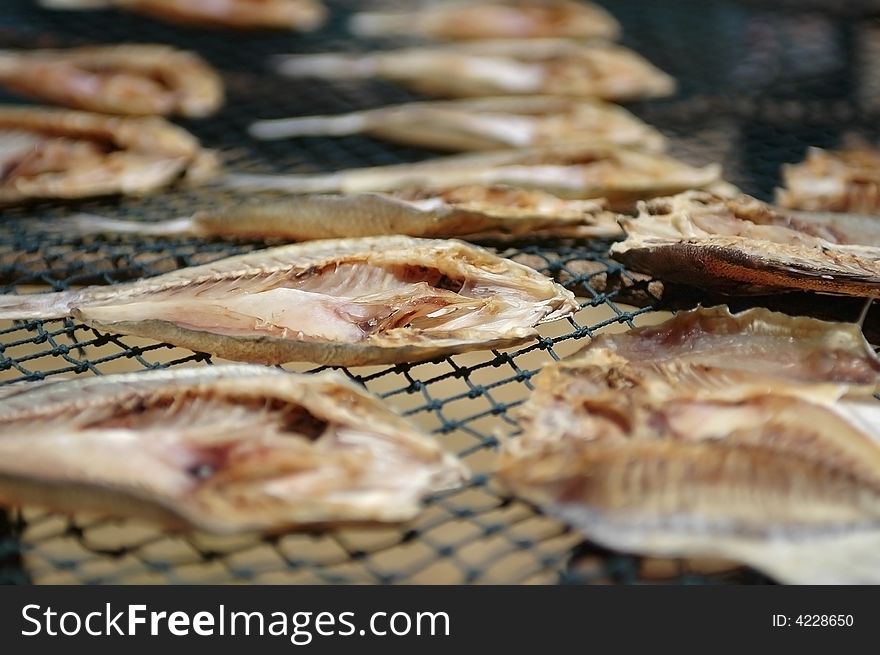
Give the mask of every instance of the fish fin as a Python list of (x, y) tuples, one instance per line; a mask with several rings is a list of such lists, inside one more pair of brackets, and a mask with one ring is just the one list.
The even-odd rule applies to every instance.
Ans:
[(856, 323), (861, 331), (863, 328), (869, 312), (876, 298), (875, 297), (871, 297), (866, 300)]
[(311, 116), (257, 121), (250, 125), (248, 129), (249, 134), (257, 139), (266, 140), (305, 136), (342, 136), (361, 133), (368, 126), (363, 111), (335, 116)]
[(644, 521), (634, 522), (612, 518), (579, 505), (569, 504), (552, 504), (546, 507), (548, 514), (557, 516), (595, 542), (617, 550), (661, 557), (708, 557), (737, 561), (756, 569), (785, 584), (880, 584), (880, 527), (823, 534), (794, 536), (782, 534), (759, 537), (742, 537), (714, 534), (709, 530), (674, 530), (646, 525)]
[(272, 60), (276, 71), (283, 75), (291, 77), (309, 77), (329, 79), (346, 79), (369, 78), (376, 74), (376, 60), (368, 55), (360, 54), (340, 54), (329, 53), (312, 55), (277, 55)]
[(38, 4), (45, 8), (57, 10), (87, 10), (108, 8), (113, 6), (115, 0), (38, 0)]
[[(753, 543), (743, 550), (739, 557), (748, 564), (765, 572), (775, 579), (788, 584), (880, 584), (880, 530), (875, 529), (861, 532), (849, 532), (801, 542), (784, 542), (763, 544)], [(736, 555), (738, 550), (732, 549), (731, 554)]]
[(59, 222), (55, 225), (55, 229), (80, 236), (84, 235), (105, 234), (130, 234), (163, 236), (170, 235), (188, 234), (194, 231), (193, 219), (189, 217), (184, 217), (158, 222), (148, 222), (117, 219), (91, 214), (82, 213), (71, 216), (67, 221)]
[(249, 174), (228, 174), (222, 180), (223, 186), (239, 189), (258, 190), (274, 190), (285, 191), (289, 193), (318, 193), (339, 191), (342, 183), (340, 176), (332, 173), (327, 175), (316, 174), (267, 175)]
[(68, 316), (70, 311), (70, 303), (76, 296), (76, 292), (56, 292), (52, 293), (25, 294), (21, 295), (0, 295), (0, 319), (18, 319), (22, 320), (35, 319), (56, 319)]

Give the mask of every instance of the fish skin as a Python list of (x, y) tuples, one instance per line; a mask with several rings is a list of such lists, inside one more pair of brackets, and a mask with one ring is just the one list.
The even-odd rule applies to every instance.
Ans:
[[(750, 198), (721, 198), (702, 192), (687, 192), (671, 198), (659, 198), (639, 204), (639, 218), (621, 220), (627, 239), (612, 246), (609, 254), (634, 270), (652, 274), (663, 280), (732, 295), (747, 295), (804, 291), (874, 298), (880, 291), (880, 249), (873, 246), (833, 242), (822, 237), (830, 235), (807, 221), (763, 224), (749, 220), (762, 213), (739, 215), (739, 205), (753, 206), (760, 201)], [(768, 207), (763, 218), (774, 215)]]
[(416, 515), (426, 494), (459, 486), (468, 478), (467, 470), (454, 456), (444, 453), (432, 439), (335, 371), (302, 376), (264, 367), (228, 365), (82, 378), (27, 386), (0, 397), (0, 503), (7, 505), (37, 504), (62, 512), (95, 511), (116, 516), (149, 518), (168, 526), (223, 534), (280, 531), (319, 525), (405, 521)]
[(546, 193), (509, 187), (472, 185), (433, 192), (413, 189), (390, 193), (365, 193), (350, 195), (306, 195), (289, 198), (245, 203), (215, 210), (199, 211), (191, 217), (153, 223), (110, 219), (91, 215), (75, 215), (57, 229), (85, 234), (108, 233), (138, 233), (158, 235), (192, 234), (209, 237), (279, 239), (302, 241), (318, 239), (388, 235), (510, 240), (558, 237), (587, 238), (620, 236), (618, 215), (607, 210), (601, 201), (564, 200)]
[(76, 47), (67, 49), (6, 51), (0, 52), (0, 83), (22, 94), (74, 108), (102, 113), (140, 115), (165, 115), (176, 114), (188, 117), (203, 117), (215, 113), (223, 103), (224, 91), (222, 79), (207, 63), (194, 53), (156, 44), (126, 44), (121, 45)]
[(241, 29), (289, 29), (301, 31), (309, 31), (319, 28), (327, 18), (327, 8), (318, 0), (225, 0), (221, 2), (199, 2), (192, 0), (38, 0), (40, 5), (49, 9), (70, 10), (117, 8), (144, 14), (171, 22), (209, 27), (221, 27)]
[(409, 103), (332, 116), (311, 116), (258, 121), (250, 126), (250, 133), (257, 138), (272, 139), (289, 137), (330, 135), (335, 136), (362, 133), (395, 142), (441, 150), (472, 151), (533, 147), (565, 143), (606, 143), (640, 149), (650, 152), (662, 152), (666, 146), (666, 139), (661, 133), (620, 106), (591, 99), (578, 99), (555, 96), (509, 97)]
[(671, 157), (604, 144), (573, 144), (515, 150), (453, 155), (415, 163), (344, 170), (327, 174), (269, 175), (230, 174), (222, 181), (226, 186), (251, 190), (274, 190), (292, 193), (340, 193), (349, 194), (373, 191), (395, 191), (417, 188), (428, 190), (467, 185), (505, 185), (531, 190), (542, 190), (565, 199), (605, 199), (613, 211), (630, 211), (637, 200), (697, 188), (713, 190), (721, 194), (732, 194), (735, 188), (721, 180), (721, 167), (716, 164), (697, 169)]
[(595, 98), (617, 102), (667, 96), (675, 92), (675, 81), (634, 52), (624, 47), (603, 43), (584, 43), (563, 39), (503, 39), (438, 46), (407, 48), (359, 54), (280, 55), (275, 59), (278, 72), (285, 76), (332, 79), (383, 78), (429, 95), (441, 97), (480, 97), (504, 95), (551, 95)]
[[(880, 568), (854, 563), (852, 556), (880, 543), (880, 409), (873, 395), (880, 387), (880, 363), (855, 326), (787, 316), (759, 309), (733, 314), (723, 307), (685, 312), (663, 324), (598, 338), (573, 358), (548, 366), (534, 379), (535, 391), (520, 412), (523, 435), (504, 444), (499, 465), (499, 477), (508, 490), (566, 521), (603, 546), (652, 556), (717, 557), (746, 563), (786, 583), (878, 582)], [(735, 343), (744, 345), (737, 357)]]
[(0, 316), (7, 318), (47, 318), (71, 316), (98, 330), (146, 337), (239, 361), (273, 364), (295, 361), (344, 366), (418, 361), (460, 352), (514, 346), (534, 338), (537, 324), (569, 316), (580, 307), (572, 294), (534, 270), (462, 242), (414, 239), (406, 237), (371, 238), (317, 241), (259, 251), (126, 284), (55, 293), (0, 297)]
[(415, 36), (450, 41), (499, 38), (595, 38), (614, 39), (620, 36), (621, 27), (611, 14), (595, 4), (568, 0), (496, 0), (481, 3), (448, 1), (398, 12), (363, 12), (353, 15), (349, 23), (349, 29), (358, 36)]
[[(116, 193), (131, 194), (147, 193), (168, 185), (183, 174), (198, 170), (206, 176), (213, 175), (217, 165), (212, 153), (202, 149), (192, 134), (158, 117), (120, 117), (70, 110), (0, 105), (0, 203), (15, 203), (34, 198), (76, 198)], [(19, 148), (14, 142), (26, 134), (32, 141), (27, 148)]]
[(847, 212), (855, 214), (880, 215), (880, 148), (862, 144), (837, 150), (825, 150), (818, 148), (810, 148), (804, 161), (798, 164), (784, 165), (782, 169), (783, 188), (777, 189), (776, 202), (785, 208), (824, 212)]

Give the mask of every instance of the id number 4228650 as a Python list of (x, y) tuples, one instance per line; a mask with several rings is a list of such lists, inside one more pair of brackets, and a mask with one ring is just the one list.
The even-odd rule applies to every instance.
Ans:
[(781, 614), (774, 614), (772, 618), (772, 627), (852, 627), (854, 623), (853, 615), (849, 614), (801, 614), (794, 617)]

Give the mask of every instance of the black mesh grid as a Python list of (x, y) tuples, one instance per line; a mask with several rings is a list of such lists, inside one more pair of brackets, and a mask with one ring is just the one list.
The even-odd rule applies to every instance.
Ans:
[[(649, 303), (651, 288), (605, 258), (606, 241), (537, 244), (513, 248), (495, 244), (500, 252), (549, 274), (579, 294), (585, 308), (574, 318), (544, 327), (541, 339), (520, 349), (459, 355), (431, 363), (350, 369), (346, 373), (433, 433), (477, 473), (468, 488), (432, 499), (421, 516), (406, 526), (236, 539), (159, 532), (146, 524), (81, 516), (67, 518), (31, 509), (0, 514), (0, 579), (7, 582), (117, 583), (134, 582), (287, 582), (291, 583), (530, 582), (695, 582), (767, 583), (756, 572), (716, 562), (657, 560), (609, 552), (585, 541), (558, 522), (501, 493), (489, 476), (498, 440), (516, 432), (515, 409), (528, 395), (531, 377), (546, 363), (577, 351), (596, 333), (662, 320)], [(850, 133), (876, 139), (880, 99), (880, 67), (870, 65), (880, 52), (880, 3), (705, 0), (617, 0), (605, 3), (624, 25), (625, 42), (679, 79), (680, 91), (674, 98), (633, 105), (633, 110), (672, 138), (672, 153), (695, 165), (722, 161), (728, 179), (762, 199), (771, 198), (781, 163), (799, 160), (808, 145), (833, 146)], [(184, 123), (210, 147), (222, 150), (229, 169), (270, 172), (320, 170), (411, 161), (433, 154), (358, 136), (256, 143), (244, 130), (252, 119), (348, 111), (414, 99), (412, 94), (384, 82), (289, 81), (274, 76), (265, 66), (270, 54), (359, 48), (379, 44), (351, 42), (344, 30), (346, 12), (363, 4), (351, 0), (330, 2), (335, 17), (323, 31), (310, 35), (236, 33), (180, 27), (116, 11), (72, 13), (41, 10), (28, 0), (5, 0), (0, 15), (0, 48), (126, 41), (165, 42), (197, 50), (224, 72), (229, 92), (227, 107), (215, 118)], [(261, 243), (127, 237), (70, 238), (57, 229), (72, 210), (153, 221), (187, 214), (199, 207), (221, 205), (234, 194), (210, 189), (179, 188), (153, 197), (36, 204), (4, 210), (0, 231), (0, 292), (107, 283), (155, 274), (265, 246)], [(100, 333), (70, 321), (0, 323), (0, 384), (59, 375), (93, 374), (169, 366), (204, 365), (211, 357), (141, 339)], [(640, 310), (624, 304), (633, 288), (642, 289)], [(21, 98), (0, 95), (0, 102), (22, 102)]]

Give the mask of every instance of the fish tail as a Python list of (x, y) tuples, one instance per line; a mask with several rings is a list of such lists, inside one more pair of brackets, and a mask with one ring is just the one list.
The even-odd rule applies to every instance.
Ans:
[(66, 221), (60, 222), (56, 225), (57, 230), (72, 233), (78, 236), (100, 234), (131, 234), (161, 236), (187, 234), (193, 232), (193, 222), (191, 217), (184, 217), (158, 222), (147, 222), (115, 219), (97, 215), (81, 213), (72, 216)]
[(342, 136), (360, 133), (366, 128), (365, 114), (361, 111), (337, 116), (312, 116), (258, 121), (249, 126), (249, 133), (256, 138), (266, 140), (304, 136)]
[(71, 301), (76, 297), (76, 292), (54, 292), (52, 293), (44, 293), (17, 295), (0, 295), (0, 319), (12, 320), (19, 319), (23, 320), (32, 319), (54, 319), (69, 316)]
[(351, 79), (371, 77), (376, 74), (376, 60), (368, 55), (359, 54), (355, 55), (329, 53), (313, 55), (279, 55), (273, 59), (275, 68), (280, 74), (291, 77), (311, 77), (329, 79)]
[(283, 175), (229, 174), (223, 179), (222, 184), (230, 188), (254, 190), (277, 190), (292, 193), (316, 193), (338, 191), (343, 181), (337, 174), (296, 175), (298, 174)]
[(114, 4), (114, 0), (38, 0), (38, 4), (45, 8), (59, 10), (80, 10), (101, 9), (110, 7)]

